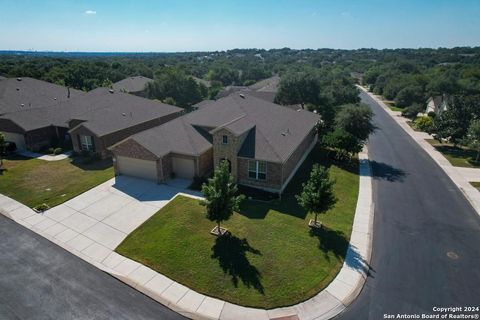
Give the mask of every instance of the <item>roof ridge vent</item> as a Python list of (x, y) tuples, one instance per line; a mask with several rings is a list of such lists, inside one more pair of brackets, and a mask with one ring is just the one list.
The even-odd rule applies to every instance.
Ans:
[(109, 89), (109, 91), (112, 95), (114, 92), (114, 90), (113, 89)]
[(245, 99), (245, 95), (241, 93), (238, 95), (243, 99)]
[(18, 76), (17, 81), (22, 81), (22, 79), (23, 78), (19, 77)]

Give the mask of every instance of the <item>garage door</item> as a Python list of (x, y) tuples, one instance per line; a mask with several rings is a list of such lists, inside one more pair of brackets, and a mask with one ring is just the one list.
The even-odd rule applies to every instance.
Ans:
[(3, 132), (6, 141), (10, 141), (15, 143), (17, 147), (17, 150), (21, 151), (26, 149), (25, 139), (23, 134), (4, 132)]
[(182, 158), (172, 157), (172, 167), (173, 171), (177, 177), (191, 179), (194, 177), (194, 160), (192, 159), (188, 159)]
[(116, 157), (117, 167), (120, 174), (145, 179), (157, 181), (157, 176), (156, 161), (150, 161), (119, 156)]

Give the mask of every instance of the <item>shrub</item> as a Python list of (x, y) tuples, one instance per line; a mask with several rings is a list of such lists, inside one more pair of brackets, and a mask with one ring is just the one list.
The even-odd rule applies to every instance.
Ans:
[(54, 150), (56, 150), (52, 147), (51, 147), (49, 148), (48, 149), (48, 154), (52, 154), (50, 155), (54, 154)]
[(429, 111), (431, 112), (427, 112), (429, 113), (427, 114), (430, 118), (434, 119), (435, 118), (437, 114), (433, 111)]
[(56, 148), (53, 150), (53, 154), (56, 155), (58, 155), (62, 153), (63, 152), (62, 148)]
[(413, 104), (410, 106), (405, 108), (402, 112), (402, 116), (413, 120), (417, 117), (418, 113), (422, 112), (423, 110), (422, 106), (418, 104)]
[(431, 117), (427, 116), (423, 116), (418, 118), (417, 118), (414, 123), (416, 128), (425, 132), (429, 133), (432, 131), (433, 127), (433, 120)]

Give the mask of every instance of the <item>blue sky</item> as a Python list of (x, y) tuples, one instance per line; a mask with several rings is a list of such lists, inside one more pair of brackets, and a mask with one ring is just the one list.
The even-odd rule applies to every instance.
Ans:
[(480, 46), (480, 1), (474, 0), (266, 0), (117, 0), (113, 1), (107, 0), (0, 0), (0, 49), (7, 50), (99, 51), (188, 51), (221, 50), (235, 48), (340, 48), (349, 49), (367, 47), (378, 48)]

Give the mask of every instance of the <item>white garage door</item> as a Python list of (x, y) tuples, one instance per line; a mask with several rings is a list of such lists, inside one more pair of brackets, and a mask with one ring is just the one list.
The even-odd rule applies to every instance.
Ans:
[(6, 141), (10, 141), (15, 143), (18, 151), (26, 150), (26, 146), (25, 141), (23, 134), (13, 133), (7, 132), (3, 132)]
[(119, 156), (116, 157), (117, 167), (120, 174), (145, 179), (157, 181), (157, 176), (156, 161), (151, 161), (138, 159)]
[(172, 169), (176, 176), (177, 177), (191, 179), (194, 177), (194, 160), (192, 159), (186, 159), (182, 158), (172, 157)]

